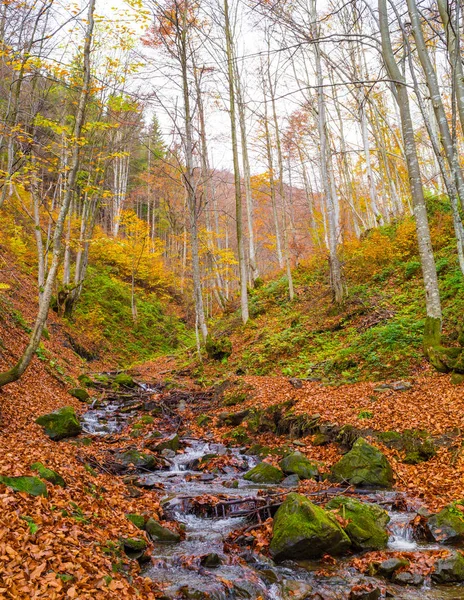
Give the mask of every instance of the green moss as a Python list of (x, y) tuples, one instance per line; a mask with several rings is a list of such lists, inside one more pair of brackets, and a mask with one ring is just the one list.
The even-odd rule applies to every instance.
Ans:
[(295, 452), (288, 455), (280, 461), (279, 466), (286, 475), (293, 474), (297, 474), (302, 479), (316, 479), (319, 473), (317, 465), (309, 460), (300, 452)]
[(393, 482), (393, 471), (385, 455), (362, 438), (359, 438), (354, 444), (351, 451), (344, 455), (339, 462), (332, 467), (330, 474), (330, 479), (335, 482), (364, 487), (365, 486), (369, 487), (390, 488)]
[(326, 505), (326, 509), (335, 510), (341, 518), (348, 521), (344, 529), (351, 541), (354, 548), (359, 551), (370, 550), (379, 550), (383, 549), (387, 546), (388, 538), (388, 533), (386, 527), (390, 519), (387, 512), (377, 505), (364, 503), (352, 498), (341, 496), (334, 498)]
[(305, 496), (294, 493), (290, 493), (275, 515), (273, 526), (273, 535), (270, 546), (271, 555), (278, 562), (287, 559), (296, 559), (301, 560), (319, 558), (326, 553), (335, 555), (340, 554), (348, 550), (351, 544), (347, 535), (342, 529), (334, 517), (308, 500)]
[(38, 473), (41, 478), (54, 484), (64, 488), (66, 487), (66, 482), (60, 474), (53, 470), (46, 467), (41, 462), (37, 462), (32, 464), (30, 468)]
[(180, 535), (176, 532), (162, 526), (159, 522), (152, 518), (149, 518), (145, 525), (145, 529), (150, 536), (153, 541), (160, 542), (165, 542), (174, 543), (180, 541)]
[(284, 478), (284, 473), (279, 469), (265, 462), (261, 462), (248, 472), (244, 475), (244, 479), (255, 483), (274, 484), (280, 483)]
[(223, 336), (219, 338), (214, 338), (210, 335), (207, 336), (205, 347), (206, 351), (209, 358), (219, 361), (226, 359), (232, 354), (232, 344), (229, 338)]
[(121, 540), (121, 544), (125, 553), (129, 558), (133, 559), (137, 559), (142, 557), (146, 550), (148, 545), (144, 538), (134, 538), (122, 537)]
[(202, 414), (198, 416), (196, 420), (198, 426), (202, 427), (206, 427), (211, 421), (211, 417), (206, 414)]
[(432, 536), (437, 542), (446, 543), (462, 543), (464, 540), (464, 501), (456, 501), (444, 507), (441, 511), (429, 518), (427, 523), (427, 527)]
[(133, 513), (128, 513), (130, 514), (126, 514), (127, 519), (133, 523), (136, 527), (140, 529), (144, 529), (145, 527), (145, 518), (141, 515)]
[(117, 386), (127, 387), (131, 388), (136, 386), (135, 382), (133, 378), (129, 374), (125, 373), (120, 373), (114, 377), (113, 383)]
[(149, 415), (143, 415), (140, 420), (140, 423), (145, 424), (153, 424), (155, 420), (154, 417), (153, 417)]
[(69, 394), (82, 402), (87, 402), (90, 398), (90, 396), (88, 392), (83, 388), (74, 388), (69, 390)]
[(78, 380), (81, 385), (85, 387), (91, 387), (93, 383), (93, 380), (86, 374), (82, 374), (78, 376)]
[(26, 493), (33, 496), (41, 496), (48, 497), (47, 487), (39, 478), (35, 477), (24, 476), (14, 477), (0, 476), (0, 482), (15, 491)]
[(68, 406), (60, 409), (52, 413), (46, 414), (41, 416), (36, 419), (36, 423), (42, 426), (46, 434), (53, 440), (57, 441), (65, 438), (74, 437), (80, 434), (82, 429), (73, 407)]
[(395, 431), (387, 431), (385, 432), (380, 432), (376, 435), (379, 439), (379, 440), (386, 444), (389, 444), (393, 442), (396, 442), (402, 439), (402, 438), (401, 434)]

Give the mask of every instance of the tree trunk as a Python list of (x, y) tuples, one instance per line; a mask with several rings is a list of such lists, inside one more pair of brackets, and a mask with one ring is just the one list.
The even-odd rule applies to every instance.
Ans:
[(420, 167), (415, 142), (413, 126), (409, 105), (408, 93), (404, 77), (397, 65), (391, 44), (390, 34), (388, 26), (388, 17), (386, 0), (378, 0), (381, 39), (383, 60), (389, 77), (395, 82), (396, 96), (399, 109), (404, 143), (404, 147), (409, 175), (409, 182), (413, 205), (420, 257), (425, 290), (426, 310), (427, 315), (424, 336), (424, 349), (426, 356), (430, 358), (434, 349), (440, 342), (442, 317), (441, 306), (436, 268), (430, 234), (428, 219), (422, 185)]
[(229, 9), (228, 0), (224, 0), (225, 31), (227, 63), (228, 68), (229, 102), (233, 159), (235, 192), (236, 226), (239, 266), (240, 294), (242, 320), (245, 325), (249, 318), (247, 284), (247, 273), (244, 248), (244, 241), (242, 219), (242, 209), (241, 184), (238, 151), (238, 145), (236, 127), (236, 116), (235, 112), (236, 104), (233, 59), (232, 35), (229, 17)]
[(43, 289), (43, 293), (39, 303), (39, 310), (28, 345), (17, 364), (7, 371), (0, 374), (0, 387), (19, 379), (29, 365), (39, 345), (43, 329), (46, 323), (53, 290), (60, 262), (62, 245), (61, 240), (66, 219), (72, 199), (79, 166), (80, 150), (79, 140), (84, 122), (86, 105), (90, 90), (90, 57), (93, 35), (95, 0), (90, 0), (89, 3), (83, 51), (83, 82), (79, 97), (76, 113), (73, 134), (73, 150), (67, 180), (66, 193), (56, 221), (53, 237), (53, 248), (51, 265)]

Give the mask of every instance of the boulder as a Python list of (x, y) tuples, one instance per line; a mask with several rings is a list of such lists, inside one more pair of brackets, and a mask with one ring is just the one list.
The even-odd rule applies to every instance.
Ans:
[(285, 477), (285, 478), (281, 483), (282, 488), (283, 487), (290, 488), (298, 487), (298, 486), (300, 479), (298, 475), (296, 474), (292, 474)]
[(457, 501), (446, 506), (438, 513), (429, 518), (426, 526), (429, 532), (435, 541), (441, 543), (455, 543), (464, 541), (464, 501)]
[(283, 472), (279, 469), (266, 462), (261, 462), (249, 471), (244, 475), (244, 479), (255, 483), (272, 484), (277, 484), (281, 482), (284, 478)]
[(302, 494), (290, 493), (278, 510), (274, 518), (273, 535), (270, 546), (270, 551), (273, 558), (278, 562), (288, 559), (316, 559), (326, 554), (340, 554), (348, 550), (351, 544), (347, 535), (340, 526), (334, 516), (314, 504)]
[(388, 538), (388, 533), (386, 527), (390, 519), (387, 512), (377, 505), (373, 504), (363, 503), (356, 499), (343, 496), (339, 496), (334, 498), (326, 505), (326, 509), (335, 510), (344, 519), (349, 523), (343, 528), (350, 539), (354, 549), (359, 551), (370, 550), (379, 550), (383, 549), (387, 546)]
[(129, 374), (125, 373), (120, 373), (114, 377), (113, 382), (116, 386), (121, 386), (128, 387), (130, 388), (135, 387), (136, 384), (133, 378)]
[(41, 462), (37, 462), (32, 464), (30, 468), (38, 473), (40, 478), (44, 479), (55, 485), (65, 488), (66, 487), (66, 483), (62, 476), (55, 471), (46, 467)]
[(431, 576), (433, 582), (438, 584), (453, 583), (459, 583), (464, 582), (464, 556), (459, 552), (453, 552), (447, 558), (439, 559), (435, 565), (434, 571)]
[(180, 542), (180, 535), (176, 532), (162, 526), (159, 522), (152, 518), (149, 518), (145, 525), (145, 529), (150, 536), (153, 541), (160, 542)]
[(121, 543), (125, 553), (129, 558), (134, 559), (140, 559), (144, 554), (146, 550), (148, 545), (146, 541), (142, 538), (125, 538), (121, 538)]
[(358, 585), (350, 591), (349, 600), (377, 600), (381, 597), (382, 593), (380, 588), (372, 585), (364, 585), (360, 586)]
[(393, 472), (392, 468), (384, 454), (379, 450), (370, 444), (363, 438), (358, 438), (350, 451), (346, 454), (332, 467), (330, 475), (330, 480), (338, 483), (346, 483), (357, 486), (365, 487), (386, 488), (391, 488), (393, 481)]
[(81, 374), (77, 378), (80, 384), (85, 387), (91, 387), (93, 383), (93, 380), (86, 374)]
[(78, 436), (81, 433), (82, 429), (73, 407), (69, 406), (66, 406), (54, 412), (40, 416), (36, 419), (36, 423), (40, 425), (44, 428), (45, 434), (49, 436), (52, 440), (57, 441), (66, 438)]
[(216, 553), (211, 553), (201, 557), (201, 561), (200, 562), (201, 566), (202, 566), (206, 568), (216, 568), (220, 566), (223, 562), (222, 558)]
[(421, 586), (424, 582), (424, 577), (416, 573), (411, 573), (407, 571), (403, 571), (394, 574), (393, 578), (393, 582), (400, 585), (417, 586)]
[(145, 516), (134, 513), (128, 513), (130, 514), (126, 514), (127, 519), (131, 521), (137, 528), (141, 529), (145, 529)]
[(69, 390), (69, 394), (77, 399), (82, 402), (87, 402), (90, 398), (90, 396), (86, 389), (82, 388), (74, 388)]
[(329, 444), (331, 440), (329, 435), (322, 433), (316, 433), (313, 438), (311, 443), (315, 446), (323, 446)]
[(392, 557), (381, 562), (378, 566), (377, 570), (378, 574), (388, 578), (392, 576), (394, 572), (401, 568), (409, 565), (409, 561), (405, 559), (397, 558), (399, 557)]
[(301, 452), (297, 451), (284, 457), (279, 463), (280, 467), (285, 474), (288, 475), (296, 474), (302, 479), (316, 479), (319, 475), (317, 465), (307, 459)]
[(217, 422), (218, 426), (222, 426), (224, 425), (228, 426), (235, 427), (241, 424), (248, 415), (250, 411), (247, 409), (237, 412), (224, 412), (219, 415)]
[(41, 496), (48, 497), (47, 487), (40, 479), (36, 477), (22, 476), (14, 477), (0, 476), (0, 482), (15, 491), (26, 493), (33, 496)]
[(176, 433), (175, 435), (159, 443), (155, 446), (155, 450), (159, 452), (166, 449), (176, 452), (179, 450), (180, 446), (180, 441), (179, 437)]
[(131, 449), (117, 454), (115, 456), (116, 460), (122, 464), (125, 467), (136, 466), (134, 467), (149, 470), (154, 470), (157, 466), (157, 462), (154, 456), (149, 454), (142, 453), (135, 449)]

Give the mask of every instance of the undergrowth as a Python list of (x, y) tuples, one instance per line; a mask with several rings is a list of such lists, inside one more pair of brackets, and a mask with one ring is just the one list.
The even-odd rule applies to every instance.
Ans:
[[(251, 319), (246, 326), (241, 325), (238, 314), (228, 315), (216, 320), (212, 327), (214, 336), (228, 335), (232, 339), (234, 351), (226, 363), (214, 368), (224, 372), (234, 369), (240, 373), (261, 375), (282, 374), (291, 377), (310, 377), (332, 384), (406, 377), (426, 369), (422, 348), (422, 335), (425, 319), (425, 300), (413, 218), (406, 219), (366, 233), (362, 240), (351, 240), (344, 244), (341, 252), (347, 295), (342, 305), (338, 307), (333, 304), (328, 283), (329, 276), (326, 257), (318, 255), (299, 265), (293, 272), (296, 297), (292, 303), (288, 298), (286, 277), (272, 280), (251, 291), (250, 311)], [(443, 306), (445, 343), (454, 344), (461, 326), (464, 307), (463, 277), (458, 264), (450, 214), (446, 201), (439, 198), (430, 198), (431, 227)]]
[(119, 360), (120, 364), (125, 366), (153, 358), (157, 355), (171, 353), (177, 348), (191, 343), (189, 333), (178, 317), (166, 313), (167, 299), (160, 298), (159, 294), (145, 290), (136, 290), (137, 318), (135, 322), (132, 316), (130, 286), (119, 279), (112, 273), (110, 268), (90, 267), (84, 284), (83, 291), (70, 324), (75, 331), (84, 333), (95, 348), (109, 352)]

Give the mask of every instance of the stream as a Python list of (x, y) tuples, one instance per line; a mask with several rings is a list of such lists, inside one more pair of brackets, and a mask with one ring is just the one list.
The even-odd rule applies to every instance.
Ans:
[[(245, 455), (240, 448), (228, 448), (211, 440), (182, 437), (183, 451), (174, 455), (172, 451), (165, 453), (170, 464), (169, 468), (139, 475), (139, 480), (143, 487), (156, 489), (160, 494), (166, 517), (181, 524), (185, 532), (185, 539), (178, 543), (156, 543), (151, 562), (143, 568), (143, 574), (162, 584), (166, 599), (183, 598), (222, 600), (246, 598), (268, 600), (295, 600), (302, 599), (336, 600), (350, 599), (373, 600), (386, 597), (409, 600), (448, 600), (464, 598), (464, 587), (432, 585), (429, 578), (420, 587), (395, 585), (379, 577), (371, 577), (361, 574), (349, 564), (353, 556), (336, 561), (333, 565), (321, 561), (287, 562), (277, 565), (269, 558), (249, 549), (246, 533), (236, 540), (242, 549), (239, 553), (228, 551), (227, 535), (251, 524), (242, 513), (246, 505), (238, 501), (256, 497), (259, 493), (274, 492), (276, 486), (254, 484), (243, 479), (243, 475), (260, 461), (257, 457)], [(387, 510), (390, 516), (388, 549), (392, 551), (421, 552), (441, 548), (436, 544), (423, 544), (414, 540), (413, 530), (410, 524), (416, 513), (409, 508), (415, 505), (413, 501), (397, 502), (400, 492), (371, 490), (369, 494)], [(137, 415), (136, 410), (121, 412), (124, 402), (112, 400), (87, 411), (82, 420), (84, 431), (91, 435), (104, 436), (119, 432)], [(227, 466), (216, 474), (200, 472), (197, 467), (198, 460), (208, 454), (227, 455), (234, 466)], [(212, 515), (199, 514), (197, 500), (201, 502), (204, 495), (219, 496), (229, 503), (229, 510)], [(369, 584), (376, 591), (374, 595), (354, 595), (353, 588)]]

